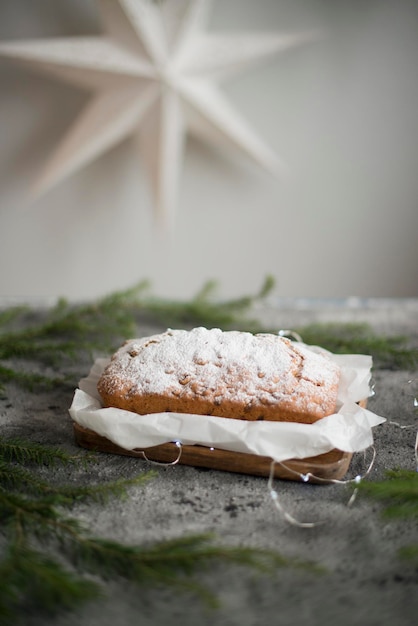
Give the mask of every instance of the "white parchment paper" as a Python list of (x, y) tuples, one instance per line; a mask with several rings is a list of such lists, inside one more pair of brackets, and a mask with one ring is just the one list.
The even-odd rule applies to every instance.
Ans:
[[(225, 450), (255, 454), (270, 457), (276, 461), (282, 461), (292, 458), (304, 458), (324, 453), (335, 448), (349, 452), (363, 451), (373, 444), (372, 428), (384, 422), (383, 418), (359, 406), (355, 403), (370, 396), (370, 385), (372, 358), (366, 355), (335, 355), (328, 353), (340, 366), (342, 373), (338, 396), (337, 412), (312, 424), (305, 424), (285, 422), (250, 421), (171, 412), (141, 415), (129, 411), (113, 408), (103, 408), (97, 389), (97, 381), (110, 359), (96, 359), (88, 377), (81, 380), (69, 411), (72, 419), (80, 425), (94, 431), (126, 450), (142, 449), (172, 441), (178, 441), (185, 445), (198, 444)], [(324, 351), (314, 346), (307, 346), (314, 351)]]

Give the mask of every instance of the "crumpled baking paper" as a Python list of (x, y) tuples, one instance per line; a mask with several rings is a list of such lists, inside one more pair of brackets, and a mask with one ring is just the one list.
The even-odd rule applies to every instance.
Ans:
[[(355, 403), (371, 395), (370, 386), (372, 358), (366, 355), (335, 355), (328, 352), (329, 356), (339, 364), (342, 373), (338, 395), (337, 412), (312, 424), (306, 424), (286, 422), (251, 421), (169, 412), (141, 415), (129, 411), (113, 408), (103, 408), (97, 389), (97, 381), (110, 359), (97, 359), (87, 378), (82, 379), (75, 393), (69, 412), (75, 422), (105, 437), (120, 447), (129, 450), (146, 448), (173, 441), (186, 445), (198, 444), (203, 446), (270, 457), (277, 462), (295, 458), (306, 458), (327, 452), (335, 448), (347, 452), (358, 452), (366, 449), (373, 444), (372, 428), (386, 420)], [(307, 346), (314, 351), (326, 352), (320, 347)]]

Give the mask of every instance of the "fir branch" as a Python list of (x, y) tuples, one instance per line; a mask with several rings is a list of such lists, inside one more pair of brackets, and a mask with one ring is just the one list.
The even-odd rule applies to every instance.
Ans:
[(18, 465), (7, 463), (0, 458), (0, 488), (6, 490), (19, 490), (26, 489), (36, 494), (45, 493), (48, 489), (48, 484), (40, 480), (30, 471)]
[[(34, 607), (39, 611), (53, 611), (70, 607), (96, 597), (100, 590), (90, 583), (86, 575), (90, 573), (102, 579), (122, 579), (137, 584), (140, 588), (146, 585), (167, 585), (196, 593), (209, 604), (216, 605), (216, 599), (210, 590), (196, 580), (195, 573), (217, 563), (229, 563), (253, 568), (259, 571), (272, 572), (279, 567), (289, 566), (314, 568), (312, 564), (299, 563), (272, 552), (249, 548), (221, 546), (214, 544), (210, 535), (186, 536), (148, 546), (126, 545), (107, 539), (91, 536), (81, 521), (65, 512), (73, 503), (90, 498), (101, 503), (109, 497), (119, 497), (133, 486), (142, 485), (154, 474), (150, 472), (135, 477), (98, 485), (78, 486), (55, 486), (40, 479), (27, 467), (59, 462), (72, 465), (74, 457), (55, 449), (17, 440), (1, 440), (0, 464), (0, 533), (9, 544), (0, 563), (0, 579), (8, 579), (0, 590), (0, 623), (3, 617), (8, 625), (17, 623), (22, 607)], [(40, 541), (51, 555), (46, 557), (37, 548)], [(54, 557), (59, 549), (60, 560)]]
[[(264, 298), (273, 287), (273, 280), (268, 277), (257, 295), (220, 303), (212, 301), (215, 283), (208, 282), (190, 302), (174, 302), (151, 297), (146, 293), (150, 285), (145, 280), (129, 289), (111, 294), (91, 303), (70, 306), (63, 298), (51, 309), (40, 314), (42, 321), (36, 321), (33, 316), (28, 324), (19, 329), (7, 332), (0, 326), (0, 370), (0, 391), (11, 381), (30, 390), (34, 390), (40, 385), (44, 386), (63, 385), (69, 382), (64, 378), (52, 377), (48, 375), (23, 371), (10, 363), (14, 361), (28, 361), (35, 364), (59, 367), (70, 360), (75, 361), (85, 354), (91, 356), (94, 351), (105, 352), (113, 351), (123, 340), (136, 335), (139, 317), (152, 314), (153, 320), (167, 327), (171, 325), (200, 325), (226, 327), (237, 324), (244, 311), (256, 301)], [(17, 311), (5, 311), (0, 319), (4, 324), (17, 316)], [(255, 322), (247, 321), (245, 325), (255, 327)]]
[(27, 305), (19, 305), (17, 306), (11, 306), (5, 309), (0, 311), (0, 333), (4, 332), (4, 329), (7, 329), (10, 325), (14, 323), (21, 317), (23, 313), (27, 312), (29, 309)]
[(418, 544), (414, 544), (414, 545), (405, 546), (401, 548), (400, 547), (399, 554), (400, 557), (408, 560), (413, 561), (418, 563)]
[(82, 486), (62, 485), (58, 488), (53, 488), (49, 486), (49, 492), (58, 494), (72, 503), (86, 500), (102, 504), (106, 503), (111, 497), (116, 497), (121, 498), (126, 497), (130, 488), (136, 486), (143, 486), (156, 475), (152, 470), (129, 479), (119, 479), (114, 481), (92, 485)]
[[(4, 494), (0, 493), (0, 511), (4, 512), (0, 518), (4, 527), (12, 531), (14, 545), (32, 535), (43, 541), (56, 539), (68, 558), (79, 571), (96, 574), (105, 579), (123, 578), (140, 586), (159, 585), (167, 585), (196, 593), (204, 600), (216, 606), (216, 598), (209, 590), (194, 579), (193, 575), (212, 564), (225, 562), (247, 566), (262, 572), (273, 572), (277, 567), (294, 566), (318, 570), (310, 563), (300, 563), (265, 550), (237, 547), (218, 546), (210, 543), (211, 537), (207, 535), (195, 535), (158, 543), (150, 547), (123, 544), (110, 540), (89, 536), (83, 526), (77, 519), (64, 517), (45, 498), (35, 502), (31, 499), (14, 494)], [(15, 569), (11, 575), (12, 580), (20, 576), (21, 563), (17, 560), (14, 564)], [(62, 606), (67, 606), (66, 588), (65, 584), (61, 591), (66, 601)], [(3, 515), (8, 505), (7, 515)]]
[(179, 571), (188, 576), (207, 563), (221, 558), (230, 562), (248, 565), (271, 572), (271, 566), (281, 566), (288, 565), (291, 561), (267, 551), (213, 545), (213, 539), (211, 535), (204, 534), (184, 537), (161, 542), (149, 547), (123, 545), (112, 541), (94, 538), (87, 538), (78, 545), (79, 550), (77, 556), (83, 564), (91, 570), (109, 574), (117, 573), (121, 576), (142, 583), (156, 579), (160, 581), (172, 578)]
[[(392, 519), (413, 519), (418, 520), (418, 474), (416, 471), (398, 470), (392, 470), (387, 472), (387, 478), (378, 482), (361, 482), (359, 485), (360, 491), (368, 497), (382, 503), (383, 507), (382, 514), (385, 518)], [(418, 543), (403, 547), (399, 552), (400, 556), (418, 561)]]
[[(141, 585), (168, 585), (195, 592), (204, 600), (215, 606), (217, 602), (216, 597), (205, 587), (192, 578), (197, 571), (201, 571), (211, 565), (223, 562), (247, 566), (259, 571), (273, 573), (278, 567), (301, 566), (297, 561), (292, 561), (270, 551), (239, 547), (220, 546), (212, 543), (213, 536), (204, 534), (184, 537), (158, 543), (150, 547), (132, 546), (95, 538), (87, 538), (82, 541), (78, 541), (76, 546), (72, 546), (72, 553), (76, 559), (75, 564), (84, 568), (93, 573), (112, 578), (116, 575), (129, 581)], [(303, 567), (319, 571), (313, 564), (304, 563)]]
[(384, 507), (383, 511), (383, 515), (388, 518), (403, 518), (407, 517), (418, 518), (418, 473), (413, 471), (401, 470), (393, 470), (387, 472), (387, 478), (379, 482), (365, 482), (361, 483), (360, 488), (362, 492), (370, 497), (383, 503)]
[(72, 358), (80, 348), (88, 349), (91, 345), (84, 340), (84, 342), (80, 339), (81, 343), (76, 347), (74, 340), (68, 341), (49, 341), (46, 339), (47, 335), (47, 329), (43, 327), (39, 327), (30, 331), (16, 331), (12, 334), (7, 335), (0, 339), (0, 358), (4, 360), (15, 358), (16, 359), (24, 359), (32, 361), (36, 361), (48, 365), (57, 365), (62, 359), (62, 353)]
[[(189, 327), (198, 326), (217, 327), (227, 330), (231, 328), (253, 332), (270, 332), (256, 320), (247, 318), (247, 313), (254, 304), (266, 298), (273, 288), (274, 284), (273, 278), (268, 275), (259, 291), (255, 295), (219, 302), (214, 299), (215, 283), (210, 281), (188, 302), (166, 300), (149, 295), (149, 284), (145, 280), (129, 289), (111, 294), (91, 303), (79, 305), (69, 305), (63, 298), (51, 309), (30, 317), (26, 324), (21, 320), (23, 327), (7, 332), (7, 322), (18, 317), (18, 311), (3, 311), (0, 321), (6, 325), (0, 331), (0, 380), (0, 392), (11, 381), (32, 391), (39, 386), (75, 385), (77, 381), (69, 381), (67, 377), (53, 377), (46, 373), (23, 371), (14, 363), (24, 361), (36, 364), (41, 367), (52, 366), (56, 369), (78, 361), (84, 354), (91, 358), (94, 352), (108, 353), (114, 351), (123, 340), (137, 335), (138, 325), (148, 317), (164, 327)], [(394, 368), (411, 367), (418, 362), (418, 350), (407, 348), (405, 337), (385, 337), (377, 335), (365, 324), (313, 324), (297, 330), (306, 343), (316, 344), (338, 353), (365, 353), (373, 355), (375, 366)]]
[(367, 323), (330, 323), (322, 324), (316, 323), (295, 330), (301, 335), (306, 344), (319, 345), (335, 353), (371, 354), (377, 366), (390, 369), (405, 368), (413, 368), (418, 362), (418, 350), (407, 346), (407, 338), (403, 336), (384, 336), (376, 334)]
[[(38, 443), (17, 438), (5, 438), (0, 436), (0, 489), (21, 492), (44, 497), (41, 503), (51, 505), (69, 505), (75, 502), (88, 500), (96, 502), (104, 503), (112, 496), (122, 497), (126, 495), (129, 488), (135, 486), (142, 486), (156, 474), (152, 471), (146, 472), (132, 478), (118, 480), (92, 485), (57, 485), (41, 480), (32, 469), (28, 470), (25, 465), (45, 466), (52, 467), (59, 463), (65, 465), (85, 465), (86, 461), (93, 459), (90, 455), (70, 454), (57, 447), (47, 446)], [(20, 501), (16, 508), (20, 507)]]
[(21, 464), (30, 463), (38, 465), (46, 465), (50, 466), (54, 465), (58, 462), (65, 464), (80, 462), (80, 455), (70, 454), (59, 448), (40, 444), (36, 442), (24, 440), (19, 438), (7, 438), (0, 436), (0, 459), (7, 461), (15, 461)]
[[(83, 352), (90, 354), (94, 349), (111, 350), (116, 342), (134, 333), (135, 321), (131, 309), (133, 294), (141, 290), (141, 285), (136, 288), (104, 298), (93, 304), (70, 306), (62, 299), (51, 311), (44, 312), (41, 316), (47, 319), (36, 323), (32, 319), (30, 325), (11, 332), (5, 332), (4, 328), (0, 330), (0, 362), (0, 389), (4, 391), (5, 385), (12, 381), (29, 390), (33, 390), (39, 386), (64, 385), (68, 382), (65, 377), (61, 378), (22, 370), (5, 362), (28, 360), (41, 365), (59, 366), (67, 359), (77, 360)], [(12, 316), (3, 311), (3, 320), (7, 320)], [(76, 380), (72, 384), (73, 388)]]
[(138, 296), (145, 286), (141, 283), (134, 288), (107, 296), (94, 303), (70, 306), (64, 299), (60, 300), (55, 307), (49, 311), (45, 312), (47, 319), (37, 324), (33, 323), (15, 332), (0, 335), (0, 359), (31, 359), (35, 357), (42, 362), (58, 355), (65, 355), (73, 357), (84, 350), (90, 350), (97, 347), (108, 349), (116, 337), (125, 337), (132, 333), (135, 327), (135, 322), (132, 312), (133, 304), (139, 305)]
[(253, 330), (259, 329), (259, 324), (256, 320), (246, 319), (244, 315), (254, 304), (266, 298), (273, 288), (275, 282), (271, 276), (267, 276), (258, 293), (254, 295), (219, 302), (213, 299), (217, 284), (213, 281), (208, 281), (195, 296), (194, 298), (187, 302), (181, 301), (173, 301), (156, 298), (149, 298), (143, 302), (142, 309), (156, 321), (165, 326), (197, 326), (216, 327), (227, 329), (232, 327)]
[[(66, 534), (76, 534), (82, 531), (81, 525), (76, 519), (64, 517), (57, 507), (57, 499), (45, 497), (37, 499), (29, 496), (0, 490), (0, 520), (8, 531), (8, 535), (12, 534), (16, 538), (32, 534), (39, 537), (60, 537)], [(62, 503), (67, 503), (65, 497)]]
[(69, 506), (75, 502), (88, 501), (104, 504), (113, 496), (121, 498), (126, 496), (129, 488), (136, 486), (142, 486), (153, 477), (154, 473), (150, 471), (132, 478), (115, 480), (110, 482), (93, 485), (54, 485), (38, 478), (34, 472), (27, 470), (21, 466), (5, 462), (0, 459), (0, 488), (7, 490), (24, 491), (29, 494), (44, 497), (44, 501), (54, 505)]
[(16, 622), (23, 609), (35, 611), (42, 610), (43, 612), (54, 613), (58, 610), (71, 609), (84, 602), (100, 597), (102, 594), (99, 586), (84, 577), (76, 575), (66, 569), (56, 561), (31, 548), (25, 544), (13, 543), (9, 548), (0, 565), (0, 579), (2, 583), (0, 587), (0, 623), (9, 624)]
[(58, 385), (63, 386), (69, 383), (64, 377), (52, 377), (38, 373), (19, 370), (9, 367), (4, 366), (0, 364), (0, 393), (5, 394), (5, 385), (10, 382), (16, 382), (20, 387), (29, 391), (33, 391), (40, 388), (47, 389)]

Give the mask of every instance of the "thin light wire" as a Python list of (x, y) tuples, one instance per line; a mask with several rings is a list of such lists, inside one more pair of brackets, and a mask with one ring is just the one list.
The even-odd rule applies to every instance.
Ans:
[[(388, 421), (386, 424), (396, 426), (402, 430), (413, 429), (411, 428), (417, 429), (417, 424), (411, 424), (403, 425), (395, 421)], [(414, 451), (416, 470), (418, 473), (418, 432), (417, 430), (415, 442)], [(418, 399), (416, 393), (408, 393), (407, 395), (414, 399), (412, 402), (415, 412), (418, 406)], [(418, 382), (418, 379), (410, 379), (403, 384), (408, 385), (416, 386)]]
[[(269, 493), (275, 507), (280, 513), (286, 521), (295, 526), (303, 528), (312, 528), (324, 523), (324, 521), (310, 522), (301, 522), (286, 511), (280, 501), (278, 492), (273, 488), (274, 472), (276, 464), (280, 465), (285, 469), (299, 478), (304, 482), (309, 482), (310, 479), (326, 484), (334, 484), (345, 485), (353, 483), (357, 485), (368, 476), (372, 469), (376, 458), (376, 450), (374, 446), (371, 446), (372, 454), (372, 459), (363, 475), (357, 475), (353, 478), (344, 480), (319, 477), (310, 472), (304, 474), (290, 468), (283, 462), (271, 461), (268, 483), (268, 487)], [(356, 486), (347, 504), (347, 508), (351, 506), (355, 500), (358, 490)]]
[(405, 430), (409, 429), (416, 428), (416, 426), (415, 424), (411, 424), (403, 425), (395, 421), (389, 421), (388, 420), (387, 425), (392, 425), (397, 427), (401, 429), (401, 430)]
[(152, 464), (166, 467), (173, 466), (179, 463), (182, 453), (182, 445), (180, 441), (174, 441), (175, 445), (178, 449), (178, 453), (177, 457), (174, 461), (170, 462), (162, 462), (153, 460), (148, 458), (146, 455), (144, 450), (138, 451), (143, 457), (146, 461)]
[(277, 334), (281, 337), (290, 337), (294, 338), (297, 342), (299, 342), (303, 343), (303, 340), (301, 336), (295, 331), (288, 329), (282, 329), (277, 332)]

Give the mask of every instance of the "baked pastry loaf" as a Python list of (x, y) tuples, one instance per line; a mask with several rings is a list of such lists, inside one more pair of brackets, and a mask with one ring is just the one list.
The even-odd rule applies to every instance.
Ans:
[(325, 355), (314, 353), (303, 345), (272, 334), (253, 334), (245, 332), (200, 328), (190, 330), (170, 330), (147, 338), (128, 340), (114, 355), (97, 384), (104, 406), (111, 406), (142, 414), (170, 411), (251, 420), (292, 421), (311, 423), (335, 411), (340, 371), (338, 366)]

